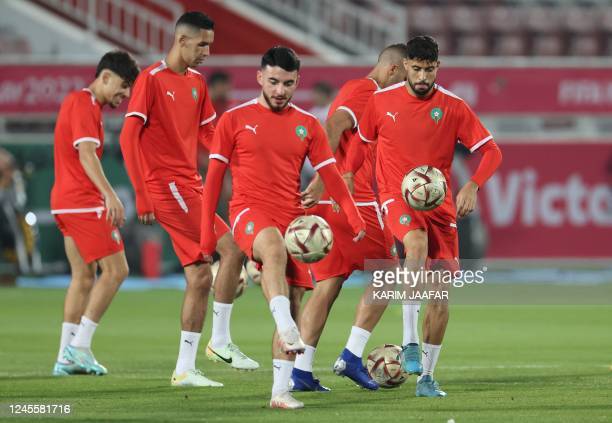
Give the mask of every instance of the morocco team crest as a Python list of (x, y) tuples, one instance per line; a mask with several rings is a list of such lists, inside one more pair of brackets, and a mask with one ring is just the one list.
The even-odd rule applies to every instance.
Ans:
[(198, 95), (197, 91), (195, 87), (193, 87), (192, 90), (192, 96), (195, 102), (196, 101), (197, 103), (198, 99)]
[(248, 235), (252, 235), (254, 232), (254, 223), (255, 222), (249, 221), (246, 226), (245, 229), (245, 233)]
[(440, 108), (436, 107), (432, 109), (430, 113), (430, 117), (433, 119), (436, 124), (441, 120), (443, 116), (443, 112)]
[(295, 132), (298, 137), (299, 137), (302, 142), (307, 135), (307, 130), (304, 126), (300, 125), (295, 128)]
[(119, 229), (115, 229), (111, 231), (111, 237), (118, 245), (121, 241), (121, 236), (118, 230)]

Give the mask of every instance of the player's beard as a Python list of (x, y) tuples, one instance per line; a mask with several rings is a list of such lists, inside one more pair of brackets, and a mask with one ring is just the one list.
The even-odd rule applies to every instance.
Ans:
[(266, 102), (272, 111), (277, 112), (279, 112), (285, 109), (292, 97), (288, 97), (285, 102), (282, 106), (274, 106), (270, 98), (266, 93), (262, 91), (263, 96)]
[[(430, 92), (432, 88), (435, 83), (435, 81), (434, 81), (430, 84), (428, 84), (426, 89), (422, 89), (422, 88), (418, 89), (416, 88), (416, 84), (414, 84), (410, 81), (408, 79), (408, 82), (411, 88), (416, 95), (418, 97), (422, 98), (427, 96)], [(419, 84), (424, 84), (424, 82), (419, 82)]]
[(124, 97), (120, 96), (114, 96), (112, 101), (109, 104), (109, 106), (113, 109), (115, 109), (120, 106), (124, 99)]

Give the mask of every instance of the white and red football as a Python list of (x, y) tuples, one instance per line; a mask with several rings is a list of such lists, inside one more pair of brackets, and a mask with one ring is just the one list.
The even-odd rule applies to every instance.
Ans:
[(401, 188), (403, 196), (408, 205), (416, 210), (423, 211), (433, 210), (444, 202), (447, 191), (447, 182), (442, 172), (438, 169), (432, 166), (423, 165), (412, 169), (404, 178), (402, 182)]
[(401, 356), (402, 350), (400, 346), (392, 344), (385, 344), (374, 349), (368, 354), (367, 361), (367, 369), (370, 376), (380, 387), (387, 388), (392, 388), (397, 387), (406, 381), (406, 376), (401, 367)]
[(331, 229), (326, 221), (320, 217), (313, 214), (308, 216), (301, 216), (293, 220), (288, 226), (284, 236), (286, 247), (291, 256), (300, 261), (306, 263), (313, 263), (322, 260), (329, 252), (333, 245), (333, 235)]

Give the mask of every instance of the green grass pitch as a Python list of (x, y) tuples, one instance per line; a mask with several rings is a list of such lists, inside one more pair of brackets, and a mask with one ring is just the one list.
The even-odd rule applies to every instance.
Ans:
[[(270, 340), (274, 324), (258, 287), (250, 287), (236, 303), (232, 320), (233, 340), (249, 355), (259, 361), (263, 367), (253, 373), (240, 372), (206, 360), (204, 350), (210, 334), (210, 317), (207, 322), (200, 346), (198, 365), (208, 376), (224, 383), (224, 388), (173, 388), (169, 384), (178, 349), (179, 324), (178, 317), (183, 292), (167, 290), (120, 292), (98, 328), (93, 345), (97, 358), (109, 368), (109, 375), (102, 377), (83, 376), (56, 378), (49, 375), (57, 352), (64, 292), (60, 290), (4, 288), (0, 290), (0, 421), (40, 420), (33, 417), (13, 417), (8, 412), (9, 404), (72, 404), (71, 417), (54, 416), (59, 419), (92, 422), (128, 421), (167, 422), (197, 421), (372, 422), (382, 421), (467, 422), (519, 422), (612, 421), (612, 306), (451, 306), (451, 318), (435, 377), (450, 397), (442, 399), (414, 398), (414, 377), (397, 389), (371, 392), (358, 389), (348, 381), (331, 374), (331, 365), (344, 345), (353, 319), (354, 307), (362, 291), (357, 288), (346, 288), (334, 308), (318, 349), (315, 365), (316, 375), (334, 391), (328, 394), (306, 393), (295, 395), (306, 404), (306, 409), (293, 411), (267, 409), (271, 384)], [(401, 308), (391, 305), (368, 345), (366, 352), (381, 343), (401, 343)]]

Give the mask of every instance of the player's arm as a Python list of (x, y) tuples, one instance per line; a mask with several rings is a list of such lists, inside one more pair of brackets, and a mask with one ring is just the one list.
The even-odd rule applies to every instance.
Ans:
[(127, 116), (120, 134), (120, 145), (124, 160), (125, 165), (127, 172), (135, 191), (137, 214), (141, 223), (146, 224), (152, 224), (155, 220), (152, 203), (145, 185), (141, 154), (140, 149), (140, 139), (144, 123), (140, 116)]
[(348, 187), (351, 194), (354, 193), (354, 182), (353, 184), (354, 175), (361, 167), (365, 159), (367, 153), (368, 145), (360, 139), (356, 133), (349, 142), (342, 174), (343, 178)]
[(212, 263), (212, 256), (216, 248), (217, 242), (214, 229), (215, 213), (223, 185), (223, 180), (233, 149), (233, 138), (231, 118), (229, 114), (225, 114), (220, 118), (218, 127), (215, 131), (210, 149), (209, 161), (204, 188), (202, 204), (201, 227), (200, 246), (205, 260)]
[(102, 194), (104, 198), (106, 211), (106, 219), (111, 221), (114, 226), (122, 227), (125, 222), (125, 210), (119, 198), (105, 176), (102, 166), (96, 152), (98, 144), (94, 142), (80, 142), (77, 146), (80, 162), (85, 172), (89, 178)]
[(365, 223), (358, 210), (335, 164), (336, 161), (328, 144), (324, 130), (318, 122), (314, 122), (313, 129), (313, 136), (309, 146), (308, 156), (314, 167), (314, 170), (318, 172), (322, 179), (328, 192), (333, 199), (344, 211), (355, 236), (354, 240), (357, 241), (361, 239), (365, 236)]
[(225, 173), (228, 164), (218, 158), (211, 157), (206, 176), (206, 181), (204, 187), (200, 244), (203, 253), (206, 261), (212, 263), (212, 257), (216, 247), (216, 239), (214, 227), (214, 220), (215, 212), (219, 199)]
[(198, 142), (210, 153), (213, 138), (215, 130), (214, 124), (212, 122), (207, 124), (199, 126), (198, 138)]
[(127, 172), (135, 191), (137, 214), (140, 222), (146, 224), (152, 224), (155, 219), (153, 212), (153, 205), (145, 185), (141, 146), (141, 138), (143, 130), (149, 118), (155, 99), (155, 83), (148, 72), (141, 72), (134, 85), (120, 137), (120, 144)]
[(478, 168), (472, 177), (458, 193), (456, 198), (457, 212), (459, 217), (463, 217), (473, 211), (476, 205), (477, 192), (493, 174), (502, 162), (502, 152), (494, 141), (490, 140), (478, 149), (479, 153), (482, 155)]
[(351, 227), (355, 236), (354, 241), (362, 239), (365, 234), (365, 223), (359, 212), (343, 179), (335, 165), (332, 163), (317, 169), (330, 195), (334, 200), (346, 214)]
[(209, 153), (211, 149), (215, 130), (214, 122), (217, 116), (211, 101), (206, 83), (202, 79), (202, 90), (201, 95), (203, 100), (202, 101), (199, 120), (199, 126), (198, 141)]
[(493, 140), (491, 135), (476, 115), (466, 103), (461, 103), (458, 110), (461, 120), (458, 130), (457, 138), (473, 153), (477, 150), (482, 154), (482, 157), (478, 169), (471, 179), (462, 188), (457, 195), (456, 199), (457, 213), (459, 217), (463, 217), (472, 212), (476, 206), (477, 194), (478, 190), (495, 171), (499, 166), (502, 159), (502, 155), (500, 150)]
[[(356, 127), (356, 123), (350, 113), (344, 108), (338, 108), (325, 123), (325, 128), (330, 147), (333, 153), (335, 153), (338, 147), (343, 131)], [(319, 174), (317, 172), (313, 179), (303, 193), (305, 199), (302, 203), (303, 207), (308, 208), (315, 206), (322, 196), (324, 189), (324, 185)]]

